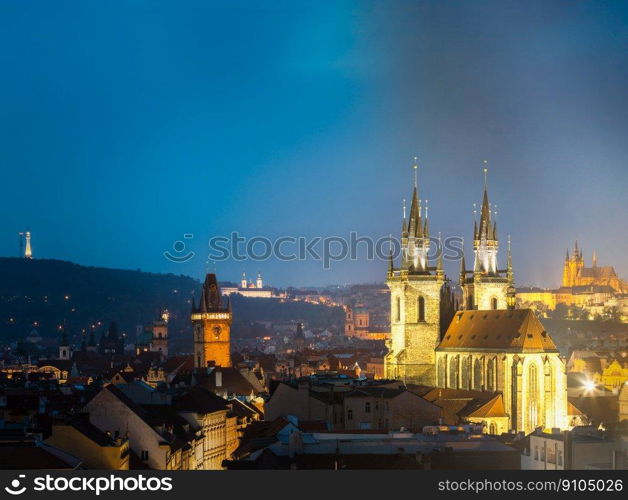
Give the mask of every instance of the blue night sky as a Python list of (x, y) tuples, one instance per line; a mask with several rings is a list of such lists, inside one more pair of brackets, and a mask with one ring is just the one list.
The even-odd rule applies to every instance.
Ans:
[[(619, 1), (317, 1), (73, 1), (2, 0), (0, 7), (0, 211), (0, 256), (17, 255), (17, 232), (31, 227), (35, 257), (69, 260), (82, 264), (201, 276), (206, 271), (207, 239), (237, 231), (245, 237), (360, 235), (379, 237), (400, 232), (401, 199), (412, 194), (412, 156), (419, 155), (421, 195), (429, 199), (431, 234), (472, 236), (472, 203), (480, 201), (483, 182), (482, 160), (489, 160), (489, 195), (499, 208), (498, 221), (501, 237), (511, 233), (517, 284), (558, 285), (565, 251), (578, 238), (588, 263), (595, 248), (601, 264), (614, 265), (622, 277), (628, 277), (628, 3)], [(261, 270), (271, 285), (316, 285), (383, 281), (387, 264), (362, 258), (336, 263), (326, 272), (319, 261), (217, 262), (219, 279), (230, 280)], [(198, 255), (185, 264), (172, 264), (161, 255), (187, 232), (195, 235), (185, 244)], [(450, 261), (446, 269), (455, 278), (459, 264)]]

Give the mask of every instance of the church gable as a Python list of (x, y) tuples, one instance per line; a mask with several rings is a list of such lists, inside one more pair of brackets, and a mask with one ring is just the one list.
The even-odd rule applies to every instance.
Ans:
[(474, 310), (457, 312), (439, 345), (436, 350), (477, 349), (495, 351), (529, 350), (536, 351), (557, 352), (556, 346), (530, 308), (517, 310)]

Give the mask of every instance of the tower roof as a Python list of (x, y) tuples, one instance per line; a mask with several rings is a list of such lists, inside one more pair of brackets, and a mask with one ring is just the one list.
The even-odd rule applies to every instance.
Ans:
[(221, 294), (216, 276), (214, 273), (207, 273), (203, 286), (202, 292), (197, 312), (212, 312), (225, 311), (229, 308), (223, 307)]
[(479, 229), (478, 234), (478, 239), (484, 236), (487, 239), (493, 239), (492, 236), (491, 219), (490, 208), (487, 190), (487, 187), (485, 186), (484, 190), (480, 221)]
[(421, 213), (420, 215), (418, 196), (417, 188), (415, 185), (413, 192), (412, 200), (410, 209), (410, 213), (408, 225), (408, 230), (409, 236), (420, 237), (422, 234), (422, 229)]

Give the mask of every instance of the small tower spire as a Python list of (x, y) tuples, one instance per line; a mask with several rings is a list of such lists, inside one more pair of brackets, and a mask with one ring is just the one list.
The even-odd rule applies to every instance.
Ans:
[(28, 259), (32, 259), (31, 236), (30, 228), (29, 230), (28, 228), (25, 234), (25, 247), (24, 258)]
[(595, 250), (594, 249), (592, 256), (592, 267), (597, 267), (597, 254)]
[(402, 222), (402, 237), (407, 234), (406, 210), (406, 202), (405, 197), (402, 201), (402, 211), (403, 215)]
[(418, 189), (418, 159), (415, 155), (414, 159), (414, 163), (413, 167), (414, 171), (414, 188), (417, 189)]
[(511, 239), (510, 235), (508, 235), (507, 258), (507, 278), (510, 284), (512, 285), (514, 281), (514, 275), (512, 263), (511, 244)]
[(441, 234), (439, 231), (438, 236), (438, 252), (437, 265), (436, 274), (439, 279), (441, 279), (444, 277), (443, 264), (443, 254), (441, 238)]

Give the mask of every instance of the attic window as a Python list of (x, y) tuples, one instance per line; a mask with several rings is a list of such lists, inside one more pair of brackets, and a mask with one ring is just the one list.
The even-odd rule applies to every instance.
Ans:
[(489, 336), (487, 335), (486, 335), (482, 338), (485, 340), (487, 340)]
[(531, 334), (527, 334), (527, 337), (531, 339), (533, 338), (533, 335)]
[(460, 321), (461, 317), (462, 319), (463, 313), (458, 313), (457, 316), (457, 320)]
[(451, 335), (447, 335), (446, 339), (449, 340), (451, 337)]
[(541, 334), (544, 338), (547, 337), (547, 332), (545, 331), (544, 330)]
[(476, 337), (476, 335), (472, 335), (471, 338), (471, 339), (475, 339)]
[(487, 314), (484, 314), (483, 317), (483, 319), (486, 319), (487, 318)]
[(458, 340), (461, 340), (463, 336), (461, 335), (459, 335), (458, 338)]

